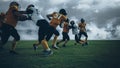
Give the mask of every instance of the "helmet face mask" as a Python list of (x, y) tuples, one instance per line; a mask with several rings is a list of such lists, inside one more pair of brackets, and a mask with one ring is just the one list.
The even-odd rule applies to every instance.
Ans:
[(73, 25), (76, 23), (73, 21), (71, 21), (70, 24)]

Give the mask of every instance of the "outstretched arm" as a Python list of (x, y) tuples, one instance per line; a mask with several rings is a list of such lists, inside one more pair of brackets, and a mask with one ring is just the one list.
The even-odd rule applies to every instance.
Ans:
[(28, 20), (28, 17), (26, 15), (22, 15), (26, 13), (25, 11), (15, 11), (14, 9), (13, 13), (15, 17), (15, 19), (16, 17), (18, 21), (23, 21)]
[(51, 20), (52, 14), (47, 14), (49, 15), (46, 15), (49, 20)]
[(23, 14), (29, 14), (25, 11), (18, 11), (18, 13)]

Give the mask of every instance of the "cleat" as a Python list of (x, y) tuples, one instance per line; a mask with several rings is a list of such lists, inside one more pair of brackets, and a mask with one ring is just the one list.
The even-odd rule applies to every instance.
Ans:
[(52, 45), (52, 48), (55, 49), (59, 49), (59, 47), (55, 46)]
[(61, 46), (64, 47), (66, 47), (66, 45)]
[(56, 45), (59, 45), (59, 42), (57, 42)]
[(85, 43), (83, 43), (82, 46), (85, 46)]
[(36, 44), (33, 44), (33, 48), (36, 52), (37, 48)]
[(74, 45), (77, 45), (77, 43), (74, 43)]
[(13, 54), (18, 55), (18, 53), (12, 50), (10, 50), (10, 53)]
[(51, 50), (49, 51), (44, 50), (43, 53), (43, 55), (48, 56), (53, 54), (53, 52)]
[(88, 42), (85, 42), (85, 45), (88, 45)]

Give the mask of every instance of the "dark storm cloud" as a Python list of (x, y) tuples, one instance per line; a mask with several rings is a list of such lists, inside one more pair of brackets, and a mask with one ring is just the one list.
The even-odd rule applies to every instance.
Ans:
[(6, 12), (8, 10), (5, 8), (8, 8), (8, 4), (11, 2), (5, 1), (0, 1), (0, 12)]
[(101, 11), (101, 12), (96, 14), (92, 14), (94, 18), (97, 18), (95, 20), (99, 27), (105, 27), (107, 23), (108, 24), (111, 22), (108, 20), (112, 20), (111, 21), (115, 19), (116, 21), (115, 20), (113, 24), (114, 26), (114, 27), (118, 25), (120, 25), (119, 21), (120, 23), (119, 17), (120, 19), (120, 12), (119, 14), (120, 10), (118, 6), (117, 8), (110, 8), (106, 10)]
[[(120, 4), (119, 6), (120, 2), (119, 0), (108, 0), (110, 1), (104, 0), (0, 0), (0, 12), (3, 11), (7, 11), (9, 3), (12, 1), (17, 1), (21, 5), (21, 9), (24, 11), (29, 4), (34, 4), (39, 10), (42, 15), (47, 19), (45, 15), (54, 11), (59, 11), (59, 9), (64, 8), (65, 8), (68, 13), (68, 16), (70, 19), (73, 18), (77, 20), (77, 24), (80, 20), (80, 18), (85, 18), (86, 22), (88, 26), (87, 26), (89, 37), (89, 39), (120, 39), (120, 35), (117, 33), (120, 33), (120, 29), (119, 31), (120, 25), (120, 8), (119, 10)], [(24, 23), (20, 22), (17, 27), (18, 30), (23, 39), (25, 39), (29, 37), (29, 36), (37, 38), (37, 29), (36, 24), (30, 21), (25, 21)], [(72, 35), (71, 32), (70, 35)], [(36, 31), (36, 35), (35, 33)], [(100, 36), (97, 36), (98, 35)]]

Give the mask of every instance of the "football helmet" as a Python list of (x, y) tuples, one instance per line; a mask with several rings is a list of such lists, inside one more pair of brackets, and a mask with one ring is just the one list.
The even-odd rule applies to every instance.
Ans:
[(65, 9), (60, 9), (59, 13), (64, 15), (68, 15), (67, 14)]
[(82, 23), (85, 22), (85, 21), (82, 17), (81, 20)]
[(18, 6), (20, 5), (16, 2), (15, 1), (11, 2), (9, 6), (11, 6), (9, 7), (16, 5), (14, 6)]
[(72, 25), (76, 24), (75, 23), (73, 20), (69, 23)]

